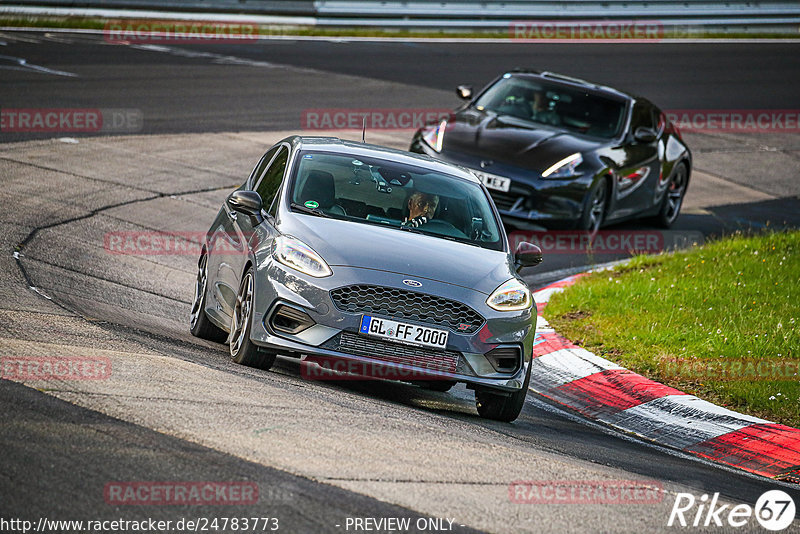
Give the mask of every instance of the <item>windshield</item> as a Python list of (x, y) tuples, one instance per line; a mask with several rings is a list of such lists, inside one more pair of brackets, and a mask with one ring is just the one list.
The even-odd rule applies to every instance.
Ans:
[(506, 75), (477, 99), (474, 105), (479, 109), (491, 111), (501, 115), (514, 117), (529, 122), (552, 126), (591, 136), (612, 139), (619, 135), (624, 125), (625, 109), (624, 101), (594, 95), (576, 88), (570, 88), (544, 82)]
[(357, 223), (378, 225), (462, 242), (494, 250), (503, 250), (501, 233), (487, 196), (479, 184), (421, 167), (383, 160), (331, 153), (303, 151), (299, 154), (292, 181), (291, 202), (293, 211), (351, 221)]

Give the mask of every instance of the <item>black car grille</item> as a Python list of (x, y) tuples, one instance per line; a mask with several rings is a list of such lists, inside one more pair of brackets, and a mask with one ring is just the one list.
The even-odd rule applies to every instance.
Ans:
[(370, 313), (383, 315), (396, 319), (406, 319), (448, 328), (457, 332), (472, 333), (478, 330), (484, 322), (484, 318), (477, 312), (468, 306), (459, 302), (441, 297), (401, 289), (370, 285), (354, 285), (334, 289), (329, 293), (336, 307), (341, 311), (353, 313)]
[(424, 369), (443, 372), (456, 373), (459, 367), (460, 353), (452, 351), (430, 349), (381, 340), (349, 332), (343, 332), (325, 343), (322, 347), (344, 353), (382, 361), (413, 366)]

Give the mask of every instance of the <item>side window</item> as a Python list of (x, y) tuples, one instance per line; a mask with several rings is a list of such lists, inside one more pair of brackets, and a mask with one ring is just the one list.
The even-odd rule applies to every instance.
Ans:
[(642, 103), (636, 103), (633, 108), (631, 127), (631, 131), (633, 132), (640, 127), (645, 127), (655, 129), (654, 119), (651, 107)]
[(254, 190), (254, 185), (257, 181), (259, 177), (263, 174), (264, 170), (280, 147), (274, 147), (267, 152), (261, 159), (251, 174), (248, 182)]
[(288, 160), (289, 150), (285, 147), (280, 147), (279, 151), (256, 185), (255, 190), (261, 196), (263, 204), (267, 206), (272, 204), (275, 196), (281, 185)]
[(272, 202), (268, 211), (268, 214), (275, 218), (277, 217), (278, 199), (280, 195), (278, 191), (275, 196), (272, 201)]

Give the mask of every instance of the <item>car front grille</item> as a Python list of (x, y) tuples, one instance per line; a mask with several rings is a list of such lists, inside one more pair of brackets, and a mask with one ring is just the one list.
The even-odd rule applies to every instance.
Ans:
[(468, 306), (456, 301), (437, 296), (394, 288), (370, 285), (354, 285), (334, 289), (329, 293), (336, 307), (342, 312), (378, 314), (395, 319), (405, 319), (445, 327), (457, 332), (472, 333), (478, 330), (484, 322), (484, 318), (477, 312)]
[(490, 190), (490, 194), (497, 208), (504, 211), (511, 211), (512, 207), (516, 204), (518, 200), (522, 195), (512, 191), (508, 192), (508, 193), (495, 190)]
[(386, 341), (348, 332), (342, 332), (321, 346), (324, 348), (363, 357), (392, 363), (408, 365), (428, 370), (453, 373), (458, 372), (460, 357), (460, 353), (452, 351), (438, 350)]

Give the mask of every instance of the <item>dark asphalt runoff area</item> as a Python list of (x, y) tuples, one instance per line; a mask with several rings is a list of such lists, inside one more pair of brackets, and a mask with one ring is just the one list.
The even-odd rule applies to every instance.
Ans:
[[(402, 384), (345, 381), (330, 383), (304, 381), (298, 361), (282, 360), (268, 374), (229, 363), (225, 347), (191, 338), (186, 325), (194, 275), (195, 257), (116, 256), (103, 249), (103, 235), (113, 231), (204, 231), (227, 192), (241, 182), (272, 139), (269, 132), (298, 130), (303, 110), (311, 108), (449, 108), (458, 104), (452, 88), (461, 82), (480, 86), (504, 69), (522, 65), (568, 73), (647, 95), (664, 108), (721, 109), (796, 109), (800, 72), (800, 45), (742, 43), (585, 45), (286, 41), (239, 45), (161, 47), (111, 45), (92, 35), (0, 32), (0, 108), (87, 108), (140, 110), (145, 122), (136, 137), (0, 132), (0, 198), (7, 208), (0, 217), (0, 356), (100, 355), (113, 361), (112, 380), (24, 385), (0, 380), (0, 518), (63, 519), (276, 515), (284, 532), (343, 532), (347, 517), (456, 518), (456, 523), (489, 532), (667, 531), (666, 522), (676, 492), (719, 493), (727, 502), (754, 504), (759, 495), (777, 484), (681, 455), (590, 424), (531, 393), (520, 419), (509, 425), (483, 421), (476, 416), (470, 392), (460, 387), (445, 395)], [(790, 165), (797, 165), (798, 138), (772, 136), (756, 139), (696, 137), (708, 197), (717, 179), (733, 192), (746, 191), (748, 201), (704, 199), (680, 219), (676, 229), (708, 236), (761, 225), (800, 226), (797, 191), (786, 176), (762, 177), (742, 163), (738, 177), (729, 174), (731, 157), (773, 164), (775, 155), (759, 147), (777, 146)], [(103, 486), (114, 480), (256, 481), (263, 497), (258, 505), (237, 507), (110, 506), (103, 498)], [(514, 480), (562, 480), (645, 480), (664, 486), (664, 500), (653, 506), (517, 505), (508, 502), (508, 484)], [(531, 279), (543, 283), (585, 263), (585, 258), (550, 258)], [(781, 486), (799, 503), (800, 491)], [(633, 222), (622, 229), (650, 228)]]
[[(163, 46), (183, 52), (157, 53), (158, 43), (128, 46), (105, 43), (98, 35), (24, 34), (5, 32), (0, 39), (8, 44), (0, 48), (0, 106), (9, 108), (34, 107), (132, 108), (142, 110), (145, 120), (143, 133), (172, 133), (298, 129), (305, 108), (377, 108), (388, 107), (451, 108), (458, 104), (454, 91), (457, 84), (472, 84), (477, 90), (507, 69), (521, 67), (565, 73), (646, 96), (664, 109), (796, 109), (800, 84), (800, 57), (796, 43), (528, 44), (309, 41), (271, 40), (234, 44)], [(296, 69), (275, 77), (270, 70), (230, 68), (248, 61), (318, 70), (317, 84), (298, 86)], [(30, 64), (81, 74), (77, 77), (46, 75), (27, 68), (22, 70), (10, 58), (24, 58)], [(357, 76), (345, 90), (332, 86), (323, 73)], [(370, 83), (374, 79), (406, 85), (388, 90)], [(5, 133), (2, 140), (10, 141), (33, 136)], [(434, 100), (426, 90), (445, 91)], [(137, 46), (151, 47), (151, 53), (143, 53)]]

